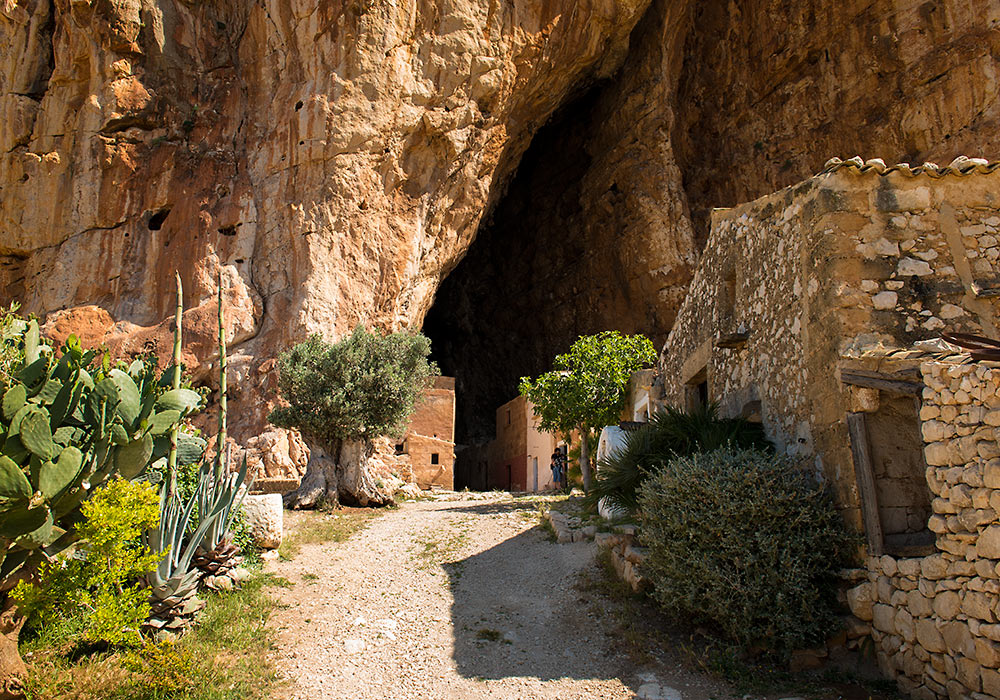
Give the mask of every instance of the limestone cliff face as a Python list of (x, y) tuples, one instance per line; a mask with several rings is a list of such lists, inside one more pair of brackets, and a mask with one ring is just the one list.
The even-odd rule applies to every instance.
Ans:
[[(479, 438), (492, 429), (490, 408), (512, 397), (518, 375), (542, 371), (554, 352), (563, 351), (578, 334), (609, 328), (645, 332), (662, 344), (686, 289), (692, 263), (707, 234), (709, 210), (749, 201), (818, 172), (830, 156), (882, 157), (888, 162), (949, 162), (958, 154), (994, 158), (1000, 154), (1000, 63), (1000, 3), (990, 0), (899, 3), (892, 0), (720, 0), (709, 2), (654, 0), (631, 36), (629, 53), (619, 73), (558, 114), (551, 130), (539, 135), (504, 198), (470, 250), (467, 260), (446, 280), (432, 314), (436, 344), (448, 348), (441, 365), (459, 379), (459, 427)], [(509, 272), (508, 259), (529, 260), (532, 271)]]
[(429, 317), (443, 366), (459, 380), (459, 440), (464, 413), (481, 412), (508, 398), (517, 375), (539, 369), (578, 334), (612, 326), (664, 338), (686, 289), (710, 208), (749, 200), (818, 170), (830, 155), (949, 161), (956, 154), (997, 157), (999, 6), (995, 0), (943, 0), (921, 4), (878, 0), (447, 0), (354, 0), (187, 3), (180, 0), (0, 0), (0, 301), (19, 299), (58, 335), (74, 330), (125, 353), (165, 347), (174, 268), (184, 275), (192, 333), (189, 366), (210, 380), (212, 310), (216, 270), (223, 267), (232, 319), (235, 436), (243, 441), (263, 428), (276, 351), (314, 331), (338, 336), (359, 321), (390, 328), (420, 325), (444, 276), (450, 276)]
[(393, 3), (356, 0), (190, 3), (171, 0), (3, 0), (0, 7), (0, 282), (4, 299), (21, 299), (26, 310), (44, 315), (56, 336), (73, 330), (124, 351), (165, 350), (175, 268), (184, 278), (196, 342), (187, 362), (204, 379), (211, 357), (210, 312), (217, 268), (225, 267), (233, 335), (237, 437), (263, 427), (268, 361), (282, 348), (312, 332), (339, 335), (361, 321), (390, 328), (419, 323), (442, 276), (458, 262), (474, 235), (496, 177), (514, 165), (534, 132), (577, 84), (610, 76), (626, 54), (628, 36), (649, 0), (564, 0), (528, 2), (401, 0)]

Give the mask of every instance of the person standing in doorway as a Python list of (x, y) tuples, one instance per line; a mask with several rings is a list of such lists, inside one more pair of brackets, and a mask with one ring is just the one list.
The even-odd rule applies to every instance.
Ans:
[(552, 454), (551, 459), (550, 468), (552, 472), (552, 476), (554, 487), (558, 489), (562, 486), (561, 459), (561, 453), (557, 450)]

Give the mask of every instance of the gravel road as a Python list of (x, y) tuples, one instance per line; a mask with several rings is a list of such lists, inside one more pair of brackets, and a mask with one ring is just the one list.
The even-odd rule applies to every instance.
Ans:
[(624, 653), (611, 616), (594, 611), (594, 602), (578, 589), (581, 573), (594, 570), (595, 546), (591, 543), (555, 544), (539, 526), (535, 503), (499, 494), (485, 498), (410, 502), (382, 516), (344, 542), (306, 545), (293, 561), (271, 563), (271, 569), (294, 584), (276, 593), (285, 606), (272, 618), (278, 632), (277, 664), (290, 682), (282, 697), (297, 700), (527, 698), (707, 700), (731, 695), (723, 685), (687, 669), (668, 652), (641, 666)]

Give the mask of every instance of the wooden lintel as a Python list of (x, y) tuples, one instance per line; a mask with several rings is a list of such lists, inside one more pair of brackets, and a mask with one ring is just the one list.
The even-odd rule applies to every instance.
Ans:
[(841, 381), (846, 384), (882, 390), (891, 393), (915, 396), (922, 395), (923, 385), (919, 383), (897, 379), (891, 379), (879, 376), (873, 376), (867, 373), (862, 374), (841, 370)]
[(716, 347), (724, 349), (740, 349), (745, 346), (749, 337), (749, 332), (735, 332), (721, 335), (716, 341)]

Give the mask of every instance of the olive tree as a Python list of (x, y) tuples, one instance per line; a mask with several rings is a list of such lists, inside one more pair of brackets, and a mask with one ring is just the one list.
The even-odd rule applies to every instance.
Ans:
[(568, 436), (573, 430), (578, 430), (581, 438), (581, 455), (580, 460), (585, 490), (589, 491), (591, 479), (590, 459), (588, 439), (595, 428), (617, 423), (626, 397), (626, 387), (632, 373), (655, 360), (656, 354), (650, 339), (638, 334), (630, 336), (614, 331), (605, 331), (594, 335), (578, 337), (567, 353), (556, 356), (553, 365), (554, 369), (533, 380), (527, 377), (521, 378), (519, 392), (533, 403), (542, 429)]
[(331, 344), (316, 335), (284, 352), (279, 357), (279, 393), (287, 404), (272, 411), (268, 420), (280, 427), (299, 429), (311, 444), (311, 456), (299, 488), (286, 497), (286, 506), (309, 509), (322, 500), (360, 505), (384, 505), (392, 502), (392, 494), (385, 492), (370, 472), (367, 463), (373, 452), (373, 440), (381, 436), (398, 437), (403, 434), (418, 397), (439, 370), (429, 361), (430, 341), (421, 334), (399, 333), (384, 335), (369, 332), (359, 325), (350, 336)]

